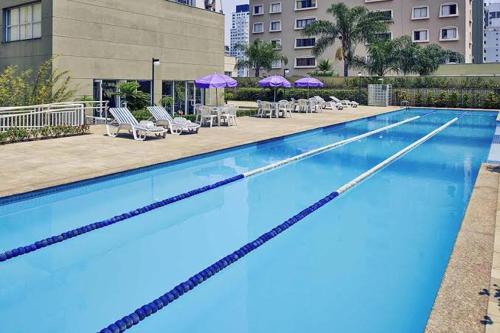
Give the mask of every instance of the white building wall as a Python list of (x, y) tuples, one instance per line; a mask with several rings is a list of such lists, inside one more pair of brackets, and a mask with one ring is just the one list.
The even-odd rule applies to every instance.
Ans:
[(500, 62), (500, 0), (485, 0), (484, 5), (484, 37), (483, 42), (484, 46), (483, 55), (483, 63), (496, 63)]
[[(230, 33), (230, 55), (238, 59), (245, 59), (244, 52), (236, 47), (238, 44), (244, 45), (248, 45), (249, 41), (249, 11), (238, 11), (233, 13), (232, 14), (232, 19)], [(238, 77), (244, 77), (248, 76), (248, 69), (238, 69)]]

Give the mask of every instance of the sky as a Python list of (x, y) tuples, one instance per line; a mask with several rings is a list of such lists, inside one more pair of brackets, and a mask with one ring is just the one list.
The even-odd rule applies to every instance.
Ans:
[(244, 4), (248, 4), (250, 0), (220, 0), (218, 1), (222, 1), (223, 10), (224, 10), (226, 23), (225, 26), (225, 45), (229, 45), (230, 39), (231, 16), (231, 14), (235, 11), (236, 5)]

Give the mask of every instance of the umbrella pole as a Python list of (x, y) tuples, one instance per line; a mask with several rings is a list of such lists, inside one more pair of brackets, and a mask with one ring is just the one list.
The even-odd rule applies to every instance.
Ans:
[(274, 88), (274, 102), (276, 102), (276, 89), (278, 88)]

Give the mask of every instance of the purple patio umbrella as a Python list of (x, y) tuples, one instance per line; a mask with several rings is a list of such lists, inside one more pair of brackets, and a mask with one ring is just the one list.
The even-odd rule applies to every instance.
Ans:
[(203, 89), (216, 88), (216, 102), (218, 106), (218, 88), (233, 88), (238, 85), (237, 81), (228, 76), (221, 74), (214, 73), (200, 78), (194, 81), (197, 88), (205, 88)]
[(295, 86), (299, 88), (307, 88), (308, 90), (308, 99), (309, 97), (309, 88), (320, 88), (324, 87), (324, 84), (320, 81), (317, 79), (309, 77), (308, 77), (297, 80), (295, 83)]
[(285, 78), (281, 76), (270, 76), (258, 82), (259, 86), (264, 88), (266, 87), (270, 88), (274, 88), (274, 100), (276, 103), (276, 89), (279, 88), (289, 88), (292, 86), (290, 82)]

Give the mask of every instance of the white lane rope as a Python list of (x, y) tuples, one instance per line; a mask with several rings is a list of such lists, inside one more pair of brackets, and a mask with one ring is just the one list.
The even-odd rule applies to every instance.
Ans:
[(457, 121), (458, 121), (459, 117), (456, 117), (440, 127), (436, 129), (428, 134), (390, 157), (354, 179), (348, 183), (337, 189), (337, 193), (341, 194), (347, 191), (375, 173), (401, 157), (419, 146), (438, 134), (450, 126)]
[(245, 178), (274, 169), (293, 162), (330, 150), (352, 143), (399, 126), (416, 120), (426, 116), (427, 115), (417, 116), (392, 124), (357, 136), (330, 144), (295, 156), (270, 164), (260, 168), (254, 169), (242, 174)]

